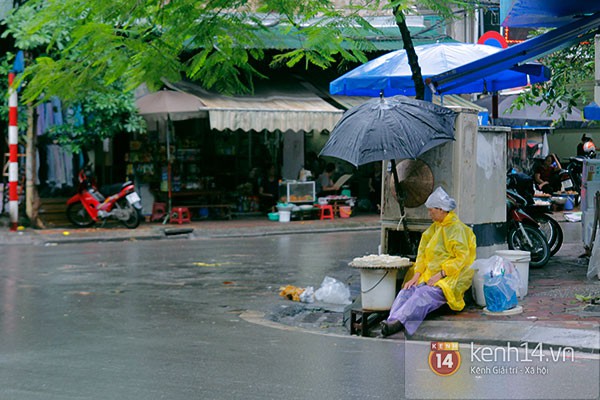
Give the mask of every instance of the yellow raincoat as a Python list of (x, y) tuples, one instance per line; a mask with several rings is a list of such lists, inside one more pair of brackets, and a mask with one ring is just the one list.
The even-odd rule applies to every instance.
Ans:
[(476, 239), (471, 229), (461, 222), (456, 214), (451, 210), (442, 222), (435, 222), (423, 233), (420, 241), (416, 260), (413, 266), (406, 275), (405, 282), (411, 279), (415, 272), (421, 273), (418, 283), (425, 283), (434, 275), (443, 269), (447, 276), (435, 283), (443, 292), (448, 304), (452, 310), (459, 311), (463, 309), (465, 305), (463, 297), (465, 291), (471, 286), (474, 270), (470, 268), (476, 257)]

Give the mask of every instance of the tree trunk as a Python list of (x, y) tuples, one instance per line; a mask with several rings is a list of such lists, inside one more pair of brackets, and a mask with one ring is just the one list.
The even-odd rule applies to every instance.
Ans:
[(412, 73), (412, 77), (415, 87), (416, 99), (424, 100), (425, 95), (425, 87), (420, 67), (418, 61), (418, 57), (415, 50), (408, 26), (407, 26), (405, 17), (402, 11), (396, 6), (393, 11), (397, 25), (400, 31), (402, 37), (404, 48), (407, 54), (407, 56)]
[(25, 200), (26, 214), (31, 222), (32, 226), (38, 228), (43, 228), (45, 227), (39, 216), (39, 209), (41, 205), (36, 185), (35, 185), (37, 170), (36, 158), (35, 154), (36, 148), (36, 138), (34, 126), (34, 109), (30, 104), (27, 108), (27, 134), (26, 157), (26, 183)]

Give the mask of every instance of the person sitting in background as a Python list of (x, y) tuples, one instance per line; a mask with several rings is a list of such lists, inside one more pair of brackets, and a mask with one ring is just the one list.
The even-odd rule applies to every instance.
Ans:
[(595, 158), (596, 154), (596, 148), (592, 140), (590, 138), (583, 146), (584, 157), (591, 158), (591, 159)]
[(251, 191), (252, 195), (258, 195), (260, 192), (260, 183), (261, 181), (260, 172), (259, 168), (255, 167), (251, 169), (249, 173), (248, 180), (251, 185)]
[(261, 209), (264, 212), (269, 212), (273, 211), (274, 207), (277, 203), (279, 195), (279, 179), (276, 174), (276, 170), (275, 165), (269, 164), (267, 167), (265, 176), (261, 180), (259, 188), (259, 192)]
[(317, 178), (321, 173), (323, 169), (321, 163), (322, 165), (322, 160), (319, 159), (317, 155), (313, 150), (307, 153), (305, 160), (305, 164), (304, 168), (311, 172), (311, 176), (313, 180)]
[(559, 173), (562, 168), (560, 163), (554, 154), (549, 154), (544, 160), (544, 162), (537, 167), (534, 172), (534, 179), (538, 189), (545, 193), (550, 194), (561, 190), (560, 174)]
[(452, 310), (459, 311), (465, 307), (464, 292), (470, 287), (475, 270), (470, 268), (476, 258), (476, 239), (472, 229), (462, 223), (454, 212), (457, 203), (439, 186), (428, 198), (425, 204), (433, 223), (421, 236), (415, 263), (407, 273), (404, 285), (393, 302), (388, 319), (381, 323), (381, 335), (387, 336), (399, 331), (404, 327), (410, 336), (414, 333), (428, 314), (447, 303)]
[[(589, 137), (585, 134), (583, 134), (580, 142), (577, 146), (577, 155), (578, 157), (583, 156), (587, 156), (585, 149), (587, 143), (592, 141), (590, 137)], [(590, 148), (589, 144), (587, 147)]]
[(317, 179), (316, 184), (316, 188), (317, 196), (322, 197), (329, 195), (336, 194), (337, 190), (334, 185), (332, 177), (336, 169), (335, 164), (331, 163), (328, 163), (325, 168), (325, 170), (321, 173)]

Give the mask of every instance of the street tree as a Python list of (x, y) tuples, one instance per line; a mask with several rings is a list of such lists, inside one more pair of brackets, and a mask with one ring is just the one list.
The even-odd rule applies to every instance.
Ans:
[(416, 2), (401, 0), (391, 0), (390, 4), (400, 32), (411, 70), (417, 99), (424, 99), (425, 91), (425, 86), (418, 59), (406, 20), (406, 16), (414, 11), (415, 4), (418, 3), (420, 8), (428, 9), (439, 15), (448, 21), (455, 19), (457, 8), (461, 12), (473, 12), (476, 8), (481, 6), (480, 2), (476, 0), (472, 1), (429, 0), (423, 0)]
[[(164, 80), (177, 81), (184, 77), (199, 81), (204, 87), (226, 93), (252, 92), (252, 78), (260, 75), (251, 62), (265, 57), (260, 45), (263, 40), (260, 34), (268, 29), (269, 18), (274, 14), (281, 20), (298, 29), (304, 41), (303, 48), (288, 54), (287, 61), (294, 65), (301, 61), (323, 67), (330, 66), (337, 56), (357, 62), (367, 61), (358, 42), (366, 45), (367, 40), (355, 39), (350, 49), (346, 48), (341, 30), (371, 29), (360, 15), (358, 8), (348, 8), (346, 15), (334, 8), (330, 1), (312, 0), (299, 2), (292, 0), (271, 0), (256, 2), (241, 0), (219, 0), (204, 2), (193, 0), (163, 1), (147, 0), (134, 2), (123, 0), (107, 2), (103, 0), (31, 0), (16, 11), (15, 15), (27, 14), (17, 30), (12, 32), (18, 42), (48, 32), (52, 36), (46, 48), (56, 56), (39, 56), (22, 77), (29, 82), (22, 96), (28, 102), (36, 101), (42, 94), (47, 96), (58, 95), (67, 101), (84, 98), (90, 90), (103, 90), (119, 79), (124, 81), (126, 90), (131, 90), (145, 82), (152, 90), (162, 86)], [(56, 25), (63, 29), (51, 29)]]
[(46, 48), (48, 55), (37, 57), (34, 63), (28, 66), (23, 77), (28, 83), (23, 96), (26, 102), (34, 102), (43, 94), (47, 96), (57, 95), (66, 100), (83, 98), (91, 90), (104, 90), (117, 80), (123, 79), (125, 90), (130, 90), (145, 82), (152, 90), (160, 87), (164, 80), (177, 81), (183, 78), (199, 81), (203, 87), (225, 93), (252, 93), (254, 78), (264, 77), (253, 65), (264, 57), (261, 33), (268, 31), (273, 18), (289, 26), (288, 35), (298, 35), (302, 42), (301, 48), (280, 52), (272, 61), (290, 67), (301, 65), (328, 68), (340, 61), (366, 62), (365, 51), (374, 48), (364, 37), (364, 32), (378, 32), (362, 16), (387, 9), (395, 15), (410, 62), (419, 98), (423, 98), (423, 82), (417, 58), (406, 22), (406, 15), (425, 7), (447, 19), (452, 19), (457, 8), (473, 10), (478, 1), (422, 0), (407, 0), (347, 2), (345, 6), (330, 0), (214, 0), (203, 2), (192, 0), (165, 1), (143, 0), (132, 2), (128, 0), (30, 0), (14, 14), (20, 25), (11, 31), (17, 42), (51, 36)]
[(548, 116), (558, 111), (559, 119), (553, 121), (553, 125), (560, 125), (572, 111), (574, 107), (581, 107), (588, 104), (591, 100), (586, 89), (587, 85), (595, 72), (595, 50), (593, 42), (582, 42), (565, 49), (554, 52), (544, 57), (539, 61), (549, 68), (553, 78), (545, 82), (532, 85), (531, 89), (520, 94), (509, 110), (524, 108), (527, 105), (540, 105), (544, 103), (548, 106), (545, 110)]
[[(53, 126), (44, 133), (49, 140), (62, 144), (64, 148), (76, 153), (83, 149), (90, 149), (101, 139), (110, 138), (121, 132), (145, 132), (145, 123), (137, 111), (132, 93), (124, 91), (122, 85), (117, 81), (99, 91), (90, 90), (85, 97), (65, 104), (68, 110), (63, 124)], [(43, 223), (38, 217), (39, 203), (36, 184), (37, 176), (35, 153), (37, 137), (34, 133), (34, 106), (38, 103), (49, 101), (51, 97), (44, 93), (30, 101), (19, 101), (19, 144), (25, 148), (27, 174), (25, 197), (25, 207), (31, 223), (40, 228)], [(69, 25), (62, 27), (53, 23), (34, 35), (23, 35), (20, 27), (37, 11), (27, 6), (22, 6), (21, 12), (9, 16), (2, 31), (2, 36), (8, 47), (23, 50), (29, 63), (36, 59), (56, 55), (56, 51), (48, 46), (54, 36), (64, 37)], [(0, 76), (4, 77), (0, 83), (0, 89), (4, 87), (3, 93), (7, 93), (7, 77), (16, 55), (9, 51), (0, 56)], [(7, 127), (8, 108), (6, 104), (0, 106), (0, 121), (4, 120), (3, 127)], [(23, 79), (19, 81), (22, 89), (27, 87), (27, 80)]]

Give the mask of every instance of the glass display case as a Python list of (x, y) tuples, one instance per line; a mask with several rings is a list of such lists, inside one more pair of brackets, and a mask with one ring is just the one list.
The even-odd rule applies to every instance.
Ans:
[(283, 181), (279, 187), (280, 201), (287, 203), (314, 203), (316, 199), (315, 192), (315, 181)]

